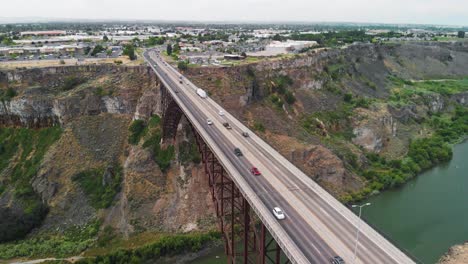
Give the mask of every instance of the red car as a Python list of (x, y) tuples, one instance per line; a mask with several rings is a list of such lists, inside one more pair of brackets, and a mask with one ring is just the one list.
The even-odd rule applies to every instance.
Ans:
[(257, 176), (261, 175), (260, 171), (255, 167), (252, 167), (251, 171), (253, 175)]

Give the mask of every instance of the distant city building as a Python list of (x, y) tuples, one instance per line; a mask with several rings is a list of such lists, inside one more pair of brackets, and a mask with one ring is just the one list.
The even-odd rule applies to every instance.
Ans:
[(240, 55), (230, 54), (226, 54), (225, 56), (224, 54), (224, 59), (229, 60), (239, 60), (244, 59), (244, 57)]
[(374, 35), (385, 34), (390, 32), (390, 30), (380, 29), (372, 29), (374, 30), (369, 30), (365, 33), (368, 35)]
[(263, 50), (248, 53), (249, 56), (273, 56), (294, 52), (299, 52), (300, 50), (318, 45), (319, 44), (315, 41), (300, 41), (288, 40), (284, 42), (278, 41), (273, 41), (269, 43), (271, 44), (266, 45), (265, 49)]
[(319, 44), (315, 41), (300, 41), (288, 40), (284, 42), (276, 41), (271, 42), (266, 48), (265, 50), (285, 49), (287, 51), (297, 51), (306, 48), (318, 45)]
[(65, 31), (61, 31), (55, 30), (57, 31), (25, 31), (20, 33), (20, 34), (22, 37), (29, 36), (60, 36), (65, 35), (68, 33)]
[(32, 47), (8, 47), (0, 48), (0, 54), (7, 55), (17, 54), (20, 55), (24, 54), (28, 55), (51, 54), (72, 54), (70, 53), (78, 54), (82, 54), (85, 46), (77, 45), (59, 45), (58, 46), (54, 46)]

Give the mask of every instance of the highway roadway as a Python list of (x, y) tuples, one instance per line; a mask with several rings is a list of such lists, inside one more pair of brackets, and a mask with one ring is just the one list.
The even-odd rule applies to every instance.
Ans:
[[(145, 51), (144, 57), (170, 92), (183, 111), (226, 169), (250, 204), (293, 263), (330, 263), (330, 259), (335, 256), (340, 256), (348, 263), (398, 263), (409, 264), (416, 263), (364, 222), (360, 222), (358, 217), (255, 134), (210, 98), (202, 98), (196, 94), (197, 87), (184, 77), (180, 83), (180, 73), (160, 58), (157, 50)], [(286, 215), (286, 220), (277, 220), (271, 213), (274, 206), (282, 208)], [(354, 257), (357, 225), (360, 225), (360, 235), (356, 259)], [(255, 176), (249, 171), (255, 165), (263, 175)], [(237, 157), (233, 152), (237, 146), (243, 153), (243, 157)], [(233, 128), (229, 130), (221, 124), (228, 122)], [(207, 119), (212, 119), (213, 125), (207, 125)], [(242, 132), (249, 132), (249, 137), (242, 136)], [(219, 114), (220, 109), (224, 112), (223, 116)]]

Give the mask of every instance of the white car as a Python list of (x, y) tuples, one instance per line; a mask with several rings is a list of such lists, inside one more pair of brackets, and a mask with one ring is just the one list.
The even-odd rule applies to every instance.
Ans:
[(285, 219), (285, 215), (283, 211), (282, 212), (281, 208), (277, 207), (274, 207), (273, 211), (272, 209), (274, 216), (275, 214), (275, 217), (279, 220)]
[(220, 116), (224, 116), (225, 115), (224, 111), (220, 110), (219, 113)]
[(212, 125), (213, 123), (211, 119), (207, 119), (207, 123), (208, 125)]

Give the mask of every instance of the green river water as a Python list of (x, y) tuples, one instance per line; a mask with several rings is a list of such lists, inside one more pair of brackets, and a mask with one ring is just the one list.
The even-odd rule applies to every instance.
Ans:
[(373, 205), (363, 208), (363, 217), (370, 223), (375, 226), (393, 240), (395, 244), (408, 251), (423, 263), (434, 263), (452, 246), (468, 240), (468, 140), (455, 146), (453, 150), (453, 159), (448, 163), (434, 168), (421, 174), (401, 188), (385, 192), (368, 200)]
[[(421, 174), (401, 188), (384, 192), (365, 201), (373, 204), (363, 209), (363, 218), (372, 225), (376, 227), (398, 246), (409, 252), (420, 261), (427, 264), (435, 263), (450, 247), (468, 240), (468, 140), (455, 146), (453, 150), (453, 159), (448, 163), (434, 168)], [(226, 263), (223, 247), (213, 249), (210, 254), (194, 261), (193, 264), (203, 264)]]

